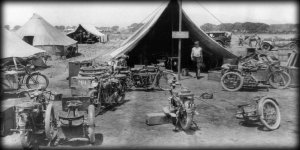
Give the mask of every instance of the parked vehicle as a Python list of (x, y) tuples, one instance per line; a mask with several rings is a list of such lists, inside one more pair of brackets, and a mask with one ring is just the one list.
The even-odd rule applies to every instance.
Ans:
[[(8, 65), (2, 64), (2, 66), (1, 68), (4, 75), (7, 74), (13, 74), (17, 75), (17, 79), (18, 87), (17, 89), (20, 89), (24, 84), (29, 89), (45, 89), (47, 88), (49, 84), (49, 80), (46, 76), (41, 73), (37, 71), (34, 71), (34, 66), (32, 63), (32, 61), (28, 61), (29, 63), (25, 65), (26, 64), (17, 64), (17, 66), (13, 65)], [(15, 89), (10, 89), (9, 90), (9, 86), (5, 85), (5, 81), (1, 81), (2, 87), (8, 87), (8, 88), (4, 88), (4, 92), (7, 91), (13, 90)], [(4, 79), (2, 80), (10, 80), (3, 77)]]
[(110, 106), (112, 106), (123, 103), (125, 96), (125, 92), (126, 88), (125, 83), (123, 83), (119, 78), (121, 77), (111, 75), (107, 77), (97, 77), (92, 81), (91, 85), (92, 89), (90, 91), (88, 95), (90, 98), (90, 103), (94, 105), (96, 109), (96, 114), (97, 114), (104, 108)]
[(261, 43), (261, 48), (262, 50), (266, 50), (269, 51), (274, 49), (275, 48), (287, 48), (291, 50), (296, 50), (298, 48), (299, 44), (299, 40), (298, 38), (282, 39), (277, 38), (274, 38), (270, 39), (264, 39)]
[(266, 96), (259, 96), (254, 98), (252, 102), (250, 104), (240, 105), (239, 104), (236, 116), (238, 119), (242, 119), (247, 123), (251, 123), (260, 122), (269, 130), (274, 130), (279, 128), (281, 120), (280, 110), (279, 109), (279, 105), (276, 99)]
[(270, 84), (273, 88), (282, 89), (288, 87), (291, 81), (291, 77), (288, 73), (284, 71), (284, 69), (280, 67), (279, 62), (271, 62), (263, 58), (267, 57), (262, 55), (257, 55), (258, 59), (259, 60), (256, 60), (252, 58), (240, 63), (239, 65), (223, 65), (224, 70), (226, 70), (222, 72), (224, 73), (221, 78), (221, 84), (224, 89), (228, 91), (237, 91), (241, 89), (242, 87), (246, 87), (251, 88), (256, 87), (260, 84), (266, 85)]
[[(95, 137), (95, 107), (93, 104), (89, 104), (86, 109), (86, 107), (82, 106), (85, 104), (79, 100), (74, 100), (74, 99), (70, 101), (64, 101), (62, 106), (64, 111), (66, 107), (66, 109), (68, 113), (67, 115), (59, 115), (57, 129), (58, 127), (58, 134), (60, 135), (56, 140), (54, 144), (54, 146), (59, 145), (61, 141), (66, 141), (77, 138), (83, 138), (88, 139), (88, 140), (90, 144), (94, 144), (96, 140)], [(83, 110), (83, 111), (87, 111), (87, 117), (82, 113), (78, 112)]]
[(28, 90), (24, 91), (18, 94), (27, 93), (30, 99), (19, 103), (15, 106), (16, 120), (16, 128), (10, 131), (16, 131), (20, 133), (21, 143), (24, 148), (31, 148), (35, 144), (39, 141), (35, 141), (36, 139), (40, 139), (40, 135), (46, 138), (49, 146), (53, 141), (57, 134), (57, 122), (56, 122), (54, 110), (52, 102), (56, 97), (51, 91), (46, 91)]
[(231, 43), (231, 38), (232, 34), (231, 32), (223, 31), (212, 31), (210, 32), (206, 32), (206, 34), (207, 34), (212, 38), (218, 43), (222, 46), (226, 48), (226, 47), (230, 47)]
[(195, 114), (196, 114), (195, 109), (194, 98), (194, 94), (189, 90), (186, 88), (176, 86), (181, 84), (176, 83), (173, 80), (171, 91), (170, 89), (169, 105), (169, 106), (163, 108), (163, 111), (167, 114), (171, 116), (173, 118), (175, 118), (175, 122), (176, 130), (179, 126), (180, 127), (184, 130), (186, 130), (190, 129), (193, 123), (193, 119)]

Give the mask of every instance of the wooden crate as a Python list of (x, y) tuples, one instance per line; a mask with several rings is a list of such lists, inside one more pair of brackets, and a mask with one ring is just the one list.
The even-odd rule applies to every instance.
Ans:
[(91, 87), (92, 89), (91, 84), (92, 80), (94, 80), (94, 77), (81, 77), (75, 76), (77, 77), (72, 77), (71, 80), (71, 86), (70, 84), (71, 91), (71, 95), (74, 96), (88, 96), (88, 93), (90, 89)]
[(210, 80), (220, 82), (221, 80), (221, 71), (208, 71), (208, 80)]

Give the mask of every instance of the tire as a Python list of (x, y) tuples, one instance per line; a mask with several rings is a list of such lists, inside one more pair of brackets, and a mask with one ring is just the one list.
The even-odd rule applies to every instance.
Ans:
[[(26, 87), (29, 89), (36, 89), (41, 88), (43, 90), (47, 88), (49, 84), (49, 79), (44, 75), (38, 72), (36, 72), (31, 74), (27, 77), (26, 82)], [(41, 79), (44, 81), (44, 86), (40, 87), (40, 82), (36, 80), (38, 80)]]
[(95, 113), (97, 116), (100, 112), (101, 110), (101, 102), (98, 103), (100, 104), (94, 104), (93, 102), (95, 98), (98, 98), (94, 96), (96, 95), (94, 94), (98, 94), (98, 91), (94, 89), (95, 90), (91, 90), (88, 94), (88, 95), (90, 99), (90, 104), (94, 105), (95, 109)]
[(158, 78), (158, 84), (157, 84), (160, 89), (166, 91), (171, 90), (171, 85), (170, 85), (175, 76), (174, 74), (170, 73), (162, 73)]
[[(281, 117), (278, 104), (273, 100), (269, 98), (264, 99), (261, 103), (258, 103), (262, 106), (259, 106), (259, 112), (261, 112), (260, 116), (260, 120), (264, 126), (270, 130), (274, 130), (278, 128), (279, 128), (281, 119)], [(272, 109), (275, 109), (276, 110), (272, 113), (276, 113), (275, 121), (274, 123), (267, 120), (269, 120), (269, 119), (266, 113), (267, 111), (266, 109), (270, 110), (270, 106), (274, 108)], [(272, 121), (274, 121), (273, 119)]]
[[(235, 92), (233, 91), (237, 91), (241, 89), (243, 85), (243, 78), (239, 73), (235, 72), (228, 72), (224, 74), (221, 78), (221, 84), (224, 89), (228, 91)], [(226, 79), (227, 75), (228, 76), (230, 75), (234, 75), (239, 78), (240, 81), (239, 81), (238, 85), (234, 86), (233, 88), (229, 87), (224, 83)]]
[(49, 103), (47, 107), (45, 113), (45, 132), (46, 136), (49, 141), (49, 142), (53, 140), (54, 139), (56, 134), (55, 132), (57, 132), (57, 125), (54, 111), (52, 103)]
[(272, 46), (268, 43), (265, 43), (265, 42), (261, 44), (261, 49), (264, 50), (270, 51)]
[[(290, 75), (286, 72), (284, 71), (280, 71), (282, 72), (274, 72), (270, 75), (268, 80), (269, 80), (270, 85), (274, 88), (279, 89), (283, 89), (287, 88), (290, 84), (291, 83), (291, 79)], [(279, 74), (281, 79), (283, 79), (285, 82), (285, 84), (281, 86), (275, 81), (274, 82), (275, 77), (277, 81), (277, 78), (274, 76), (277, 74)]]
[[(179, 121), (180, 125), (183, 130), (187, 130), (191, 128), (192, 123), (193, 119), (193, 113), (189, 113), (186, 111), (182, 111), (180, 115), (181, 115), (179, 119)], [(186, 109), (190, 109), (188, 107), (189, 103), (187, 100), (184, 104)]]
[(122, 88), (119, 94), (120, 94), (117, 101), (118, 104), (122, 104), (124, 101), (126, 94), (126, 85), (124, 84), (121, 85)]
[(94, 144), (95, 142), (95, 106), (93, 105), (89, 105), (88, 108), (88, 136), (90, 144)]

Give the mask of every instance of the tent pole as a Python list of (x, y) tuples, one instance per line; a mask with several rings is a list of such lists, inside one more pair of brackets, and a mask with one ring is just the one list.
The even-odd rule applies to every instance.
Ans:
[(15, 66), (15, 69), (18, 70), (16, 59), (17, 58), (13, 57), (13, 61)]
[[(178, 80), (182, 80), (180, 79), (181, 65), (181, 38), (179, 38), (178, 41)], [(182, 30), (182, 0), (178, 0), (179, 8), (179, 32), (183, 31)]]

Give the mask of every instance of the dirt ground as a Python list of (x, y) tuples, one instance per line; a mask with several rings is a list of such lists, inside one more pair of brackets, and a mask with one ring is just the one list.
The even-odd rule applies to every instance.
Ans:
[[(163, 112), (161, 108), (168, 104), (169, 93), (165, 91), (133, 91), (126, 93), (125, 103), (110, 110), (96, 117), (96, 123), (97, 143), (93, 146), (98, 147), (157, 147), (187, 147), (191, 148), (196, 147), (214, 147), (218, 148), (233, 147), (273, 147), (280, 148), (297, 146), (298, 128), (297, 114), (298, 106), (297, 95), (298, 88), (290, 88), (282, 90), (270, 89), (269, 93), (264, 89), (260, 89), (256, 91), (247, 91), (231, 92), (223, 91), (219, 82), (207, 80), (207, 74), (203, 73), (203, 77), (199, 80), (190, 76), (183, 77), (182, 81), (183, 86), (187, 87), (195, 93), (195, 95), (199, 95), (206, 91), (213, 92), (215, 98), (204, 100), (195, 99), (195, 101), (199, 115), (194, 117), (195, 122), (198, 127), (186, 132), (182, 131), (177, 132), (173, 131), (175, 125), (169, 124), (150, 126), (146, 125), (145, 121), (147, 113)], [(282, 117), (280, 129), (272, 131), (264, 131), (259, 124), (249, 125), (242, 124), (241, 121), (235, 118), (236, 107), (231, 104), (237, 105), (241, 103), (248, 102), (254, 97), (260, 95), (266, 95), (274, 97), (279, 103)], [(121, 41), (112, 41), (106, 44), (84, 45), (79, 45), (79, 52), (83, 55), (65, 60), (54, 58), (47, 63), (51, 67), (41, 71), (44, 74), (49, 77), (50, 82), (49, 89), (57, 93), (61, 93), (66, 97), (72, 96), (66, 79), (68, 75), (68, 61), (81, 60), (98, 55), (104, 54), (116, 48)], [(20, 146), (19, 139), (17, 134), (13, 134), (0, 139), (4, 146)], [(87, 142), (82, 142), (75, 141), (61, 144), (60, 147), (71, 147), (86, 146)], [(54, 101), (56, 113), (61, 113), (61, 102)], [(245, 49), (241, 46), (240, 49)]]

